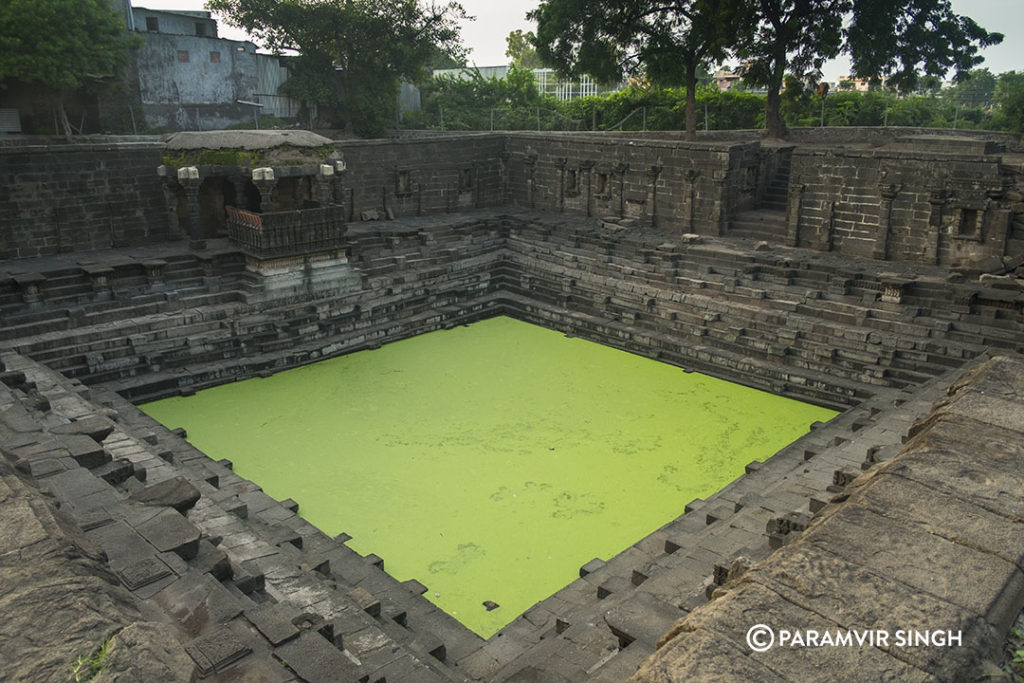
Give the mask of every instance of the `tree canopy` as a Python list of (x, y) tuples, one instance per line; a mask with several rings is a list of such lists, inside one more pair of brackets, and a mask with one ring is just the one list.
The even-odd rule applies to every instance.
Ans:
[(601, 80), (614, 81), (627, 74), (637, 75), (659, 85), (685, 85), (688, 90), (686, 128), (689, 138), (695, 135), (695, 99), (698, 72), (711, 63), (724, 59), (730, 43), (729, 27), (745, 23), (750, 6), (741, 0), (673, 0), (669, 2), (624, 0), (545, 0), (527, 16), (538, 22), (536, 41), (540, 57), (567, 74), (587, 73)]
[(4, 0), (0, 5), (0, 87), (13, 80), (35, 85), (48, 92), (58, 111), (64, 132), (70, 136), (71, 130), (64, 109), (64, 98), (74, 91), (94, 89), (116, 78), (129, 60), (129, 49), (138, 45), (108, 0)]
[(533, 32), (525, 32), (518, 29), (509, 33), (506, 39), (506, 55), (511, 61), (511, 65), (519, 68), (528, 69), (542, 68), (544, 64), (538, 55), (534, 45), (536, 38)]
[(656, 82), (681, 81), (693, 92), (696, 80), (690, 75), (696, 68), (721, 60), (727, 52), (744, 62), (744, 80), (766, 88), (765, 123), (771, 137), (785, 136), (780, 94), (787, 72), (802, 81), (817, 78), (824, 61), (844, 53), (850, 55), (855, 76), (882, 79), (901, 89), (913, 88), (921, 74), (942, 77), (951, 69), (958, 80), (981, 61), (979, 49), (1002, 41), (1001, 34), (988, 32), (968, 17), (954, 13), (948, 0), (638, 0), (545, 0), (528, 16), (538, 22), (537, 45), (539, 54), (568, 72), (587, 71), (599, 77), (622, 71), (642, 74)]
[(461, 53), (457, 20), (467, 15), (457, 2), (424, 4), (417, 0), (208, 0), (207, 7), (223, 14), (230, 23), (245, 29), (269, 49), (298, 51), (291, 77), (284, 89), (289, 96), (315, 103), (333, 115), (335, 125), (342, 125), (361, 135), (378, 135), (393, 123), (397, 106), (397, 90), (401, 79), (420, 80), (427, 64), (437, 60), (438, 51), (453, 57)]

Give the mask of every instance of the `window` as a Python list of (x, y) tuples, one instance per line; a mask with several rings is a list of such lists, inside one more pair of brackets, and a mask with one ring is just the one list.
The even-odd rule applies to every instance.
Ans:
[(210, 51), (210, 63), (220, 63), (220, 51)]
[(471, 168), (461, 169), (460, 176), (460, 189), (465, 190), (470, 190), (473, 186), (473, 169)]
[(596, 174), (596, 195), (601, 196), (610, 196), (609, 177), (607, 173), (600, 172)]
[(203, 36), (203, 37), (208, 35), (207, 28), (206, 24), (199, 22), (195, 22), (194, 26), (195, 28), (195, 35), (198, 36)]
[(188, 51), (178, 50), (178, 62), (186, 63), (190, 61), (189, 53)]
[(159, 21), (157, 17), (147, 16), (146, 19), (146, 30), (150, 32), (159, 32)]

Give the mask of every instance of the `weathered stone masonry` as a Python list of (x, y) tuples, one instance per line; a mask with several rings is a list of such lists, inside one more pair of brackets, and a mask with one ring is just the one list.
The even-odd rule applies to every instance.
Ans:
[[(1024, 300), (1015, 278), (964, 278), (997, 258), (990, 223), (1008, 200), (984, 189), (997, 181), (1012, 194), (1013, 163), (971, 142), (948, 141), (951, 152), (865, 148), (832, 151), (731, 140), (693, 144), (672, 140), (489, 134), (412, 140), (337, 143), (345, 163), (332, 204), (351, 215), (338, 247), (314, 254), (259, 254), (221, 238), (217, 223), (204, 224), (205, 249), (187, 251), (188, 233), (160, 203), (159, 152), (149, 148), (153, 214), (139, 214), (123, 248), (84, 253), (45, 248), (46, 258), (0, 263), (0, 344), (6, 369), (0, 387), (0, 449), (17, 470), (39, 482), (106, 553), (119, 600), (171, 625), (157, 637), (168, 647), (146, 659), (171, 671), (191, 667), (207, 677), (259, 676), (266, 680), (623, 680), (654, 652), (663, 633), (754, 562), (794, 544), (817, 511), (830, 519), (859, 473), (893, 461), (915, 421), (925, 418), (961, 368), (980, 363), (991, 353), (1024, 351)], [(276, 501), (137, 411), (126, 401), (178, 394), (503, 313), (658, 359), (846, 411), (707, 499), (681, 504), (684, 514), (617, 556), (585, 563), (578, 579), (522, 615), (485, 643), (420, 597), (426, 587), (387, 576), (381, 558), (359, 555), (300, 520), (295, 501)], [(981, 611), (968, 658), (946, 651), (929, 660), (898, 658), (888, 668), (942, 679), (982, 669), (1005, 630), (1005, 615)], [(953, 209), (985, 193), (981, 239), (956, 253), (952, 220), (933, 225), (919, 206), (940, 180)], [(843, 221), (834, 221), (831, 252), (813, 226), (824, 196), (833, 217), (864, 203), (864, 216), (889, 217), (887, 247), (866, 250)], [(800, 178), (799, 200), (767, 207), (781, 217), (771, 247), (729, 238), (736, 214), (768, 205), (781, 179), (788, 183), (790, 199)], [(128, 606), (72, 643), (97, 642), (120, 626), (135, 623), (115, 638), (129, 671), (150, 627)], [(700, 616), (744, 604), (743, 589), (694, 613)], [(891, 180), (875, 204), (842, 199), (878, 191), (881, 171)], [(104, 245), (102, 224), (83, 226), (82, 243)], [(1023, 592), (1000, 592), (1004, 612), (1018, 610)], [(999, 491), (1013, 486), (998, 469), (984, 473)], [(917, 528), (896, 519), (900, 538), (914, 540)], [(1002, 255), (1017, 254), (1010, 220)], [(677, 649), (667, 647), (655, 662), (662, 673)], [(1012, 563), (1006, 564), (1005, 585), (1015, 587)], [(892, 494), (912, 504), (910, 489)], [(97, 198), (117, 184), (98, 184)]]
[(159, 164), (161, 145), (152, 143), (85, 145), (0, 146), (0, 213), (3, 217), (3, 228), (0, 232), (0, 259), (16, 259), (167, 241), (177, 235), (165, 221), (159, 181), (153, 172), (155, 162)]

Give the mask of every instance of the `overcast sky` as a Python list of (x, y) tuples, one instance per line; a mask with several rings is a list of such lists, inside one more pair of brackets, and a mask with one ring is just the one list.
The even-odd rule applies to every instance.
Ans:
[[(525, 19), (525, 14), (539, 4), (537, 0), (461, 0), (463, 6), (476, 20), (465, 24), (463, 28), (463, 41), (470, 50), (470, 61), (478, 66), (505, 65), (505, 37), (514, 29), (533, 30), (533, 25)], [(1024, 0), (952, 0), (955, 11), (970, 16), (989, 31), (998, 31), (1006, 34), (1003, 43), (983, 51), (986, 61), (983, 65), (996, 74), (1012, 70), (1024, 70)], [(159, 9), (203, 9), (203, 0), (132, 0), (133, 5)], [(844, 61), (826, 64), (824, 72), (826, 80), (834, 81), (841, 75), (846, 75), (849, 67)], [(245, 35), (236, 29), (222, 25), (220, 31), (222, 37), (245, 40)]]

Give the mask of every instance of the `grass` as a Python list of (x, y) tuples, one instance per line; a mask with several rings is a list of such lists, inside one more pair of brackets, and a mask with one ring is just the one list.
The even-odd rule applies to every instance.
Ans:
[(1024, 682), (1024, 628), (1013, 627), (1010, 631), (1005, 648), (1007, 657), (1004, 669), (1009, 675), (1011, 680)]
[(98, 648), (88, 655), (83, 654), (79, 654), (76, 659), (71, 668), (71, 673), (76, 683), (84, 683), (93, 679), (102, 671), (107, 656), (109, 651), (109, 647), (112, 636), (108, 636), (101, 643)]

